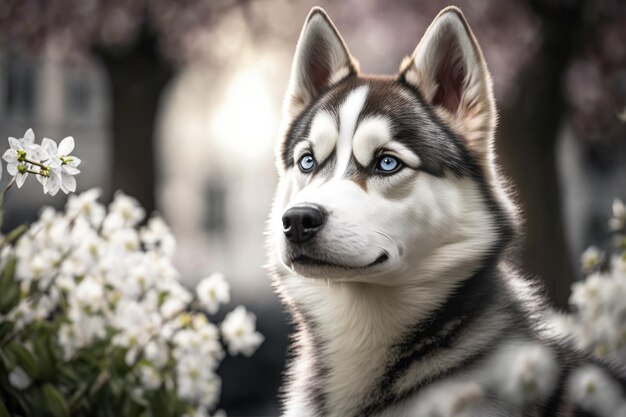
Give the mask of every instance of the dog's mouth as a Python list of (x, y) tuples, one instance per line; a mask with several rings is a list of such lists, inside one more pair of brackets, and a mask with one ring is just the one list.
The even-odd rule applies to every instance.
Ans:
[(387, 252), (382, 252), (376, 259), (370, 263), (362, 266), (352, 266), (344, 265), (332, 262), (322, 259), (313, 257), (306, 255), (299, 255), (291, 259), (291, 263), (306, 266), (328, 267), (335, 268), (351, 270), (360, 269), (364, 269), (373, 267), (384, 263), (388, 261), (390, 257)]

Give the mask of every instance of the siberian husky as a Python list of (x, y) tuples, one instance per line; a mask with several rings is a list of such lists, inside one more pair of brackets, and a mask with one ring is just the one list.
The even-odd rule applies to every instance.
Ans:
[(375, 76), (362, 74), (332, 22), (321, 8), (311, 10), (298, 42), (284, 106), (281, 135), (277, 149), (277, 165), (280, 179), (268, 228), (270, 264), (276, 290), (294, 318), (297, 331), (293, 338), (294, 356), (288, 370), (283, 415), (293, 417), (419, 416), (422, 397), (431, 388), (454, 380), (481, 381), (500, 348), (509, 344), (533, 342), (545, 347), (558, 359), (555, 389), (526, 408), (489, 396), (469, 414), (473, 416), (557, 416), (584, 415), (573, 406), (564, 388), (572, 365), (587, 359), (553, 338), (539, 327), (543, 303), (507, 261), (518, 231), (518, 215), (495, 165), (493, 145), (496, 116), (491, 79), (481, 50), (460, 9), (449, 6), (436, 17), (411, 56), (405, 59), (396, 76)]

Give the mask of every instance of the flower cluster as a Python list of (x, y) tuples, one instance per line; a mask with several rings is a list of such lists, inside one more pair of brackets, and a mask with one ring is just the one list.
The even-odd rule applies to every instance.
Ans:
[(76, 190), (76, 182), (74, 175), (80, 173), (77, 167), (82, 161), (78, 158), (71, 155), (75, 145), (73, 137), (67, 137), (62, 140), (59, 145), (52, 139), (44, 138), (40, 144), (35, 143), (35, 136), (32, 129), (28, 129), (22, 138), (9, 137), (10, 148), (2, 155), (7, 164), (7, 172), (13, 177), (17, 187), (21, 188), (29, 174), (35, 175), (43, 187), (44, 193), (55, 195), (60, 190), (67, 194)]
[(599, 367), (592, 365), (587, 365), (574, 370), (569, 380), (567, 388), (570, 395), (574, 402), (584, 411), (594, 416), (601, 417), (626, 417), (626, 405), (621, 388), (617, 382), (608, 375)]
[[(250, 356), (263, 341), (263, 336), (255, 330), (255, 316), (242, 306), (236, 307), (219, 326), (210, 321), (207, 314), (216, 314), (220, 305), (230, 303), (230, 287), (221, 274), (214, 274), (200, 281), (194, 292), (181, 285), (179, 273), (171, 262), (177, 243), (163, 219), (156, 215), (145, 222), (146, 213), (135, 199), (118, 191), (108, 208), (99, 202), (100, 190), (93, 189), (78, 195), (71, 195), (63, 212), (45, 207), (36, 222), (0, 237), (0, 416), (12, 414), (24, 415), (89, 416), (98, 408), (100, 415), (150, 415), (203, 417), (216, 408), (222, 383), (216, 371), (226, 353)], [(9, 138), (10, 148), (3, 156), (13, 183), (21, 187), (29, 173), (36, 175), (46, 193), (54, 195), (59, 189), (67, 193), (75, 190), (79, 159), (69, 155), (74, 147), (73, 138), (66, 138), (58, 145), (48, 138), (35, 145), (33, 130), (28, 130), (22, 139)], [(220, 410), (213, 415), (225, 415)]]
[(626, 226), (626, 211), (620, 199), (613, 202), (613, 215), (609, 221), (609, 227), (615, 234), (615, 251), (611, 254), (606, 254), (594, 246), (587, 249), (581, 256), (581, 268), (587, 275), (585, 279), (573, 285), (569, 302), (573, 309), (573, 314), (555, 316), (554, 323), (555, 330), (566, 335), (573, 335), (575, 341), (582, 349), (590, 350), (599, 358), (611, 358), (626, 364)]

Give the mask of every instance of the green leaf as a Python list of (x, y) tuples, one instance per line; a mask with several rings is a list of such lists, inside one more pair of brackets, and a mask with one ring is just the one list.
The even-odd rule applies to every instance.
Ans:
[(138, 417), (141, 413), (141, 412), (145, 410), (142, 406), (138, 404), (134, 401), (132, 399), (128, 398), (125, 402), (123, 408), (123, 415), (129, 417)]
[(3, 400), (0, 397), (0, 417), (10, 417), (10, 415), (5, 405)]
[(3, 286), (8, 283), (14, 281), (14, 277), (16, 262), (16, 256), (10, 256), (7, 260), (5, 267), (0, 278), (0, 286)]
[(0, 277), (0, 314), (6, 314), (19, 302), (20, 292), (19, 284), (14, 279), (16, 260), (14, 256), (9, 257)]
[(16, 362), (15, 357), (11, 352), (1, 349), (0, 350), (0, 360), (4, 365), (5, 369), (10, 370), (11, 370), (16, 367)]
[(25, 348), (17, 342), (13, 341), (7, 346), (7, 350), (12, 354), (15, 359), (17, 365), (21, 367), (31, 378), (35, 378), (37, 375), (37, 368), (35, 360), (32, 354)]
[(65, 399), (61, 393), (50, 383), (45, 383), (42, 387), (45, 402), (49, 411), (52, 416), (57, 417), (69, 417), (70, 415), (69, 407)]
[(33, 340), (33, 349), (36, 360), (40, 378), (49, 381), (53, 380), (55, 377), (55, 366), (54, 359), (49, 344), (49, 338), (45, 334), (41, 334)]
[(1, 288), (3, 287), (2, 291), (0, 295), (0, 314), (6, 314), (10, 312), (19, 302), (20, 290), (18, 285), (14, 283), (9, 283), (8, 285), (0, 287)]
[(12, 330), (13, 330), (13, 323), (8, 321), (5, 321), (0, 323), (0, 346), (4, 340), (10, 335)]
[(150, 396), (150, 414), (155, 417), (168, 417), (174, 415), (172, 405), (169, 400), (168, 393), (163, 387)]
[(89, 387), (89, 384), (85, 382), (80, 382), (82, 383), (79, 383), (78, 387), (74, 393), (73, 393), (68, 402), (71, 409), (75, 409), (79, 403), (79, 401), (83, 398)]
[(6, 235), (6, 242), (11, 243), (12, 243), (18, 240), (28, 229), (28, 225), (27, 224), (23, 224), (17, 227)]

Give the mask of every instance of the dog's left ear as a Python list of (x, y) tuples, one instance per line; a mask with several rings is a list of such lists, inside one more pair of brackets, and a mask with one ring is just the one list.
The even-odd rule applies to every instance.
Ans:
[(450, 127), (467, 141), (468, 148), (483, 161), (490, 161), (491, 144), (496, 120), (491, 78), (480, 48), (461, 11), (455, 7), (448, 7), (440, 12), (428, 29), (412, 55), (405, 59), (401, 68), (401, 76), (407, 82), (418, 88), (425, 99), (434, 107), (435, 111)]
[(324, 10), (315, 6), (308, 15), (296, 47), (287, 94), (284, 103), (284, 109), (288, 118), (293, 119), (329, 86), (358, 71), (358, 64), (351, 56), (341, 36)]

